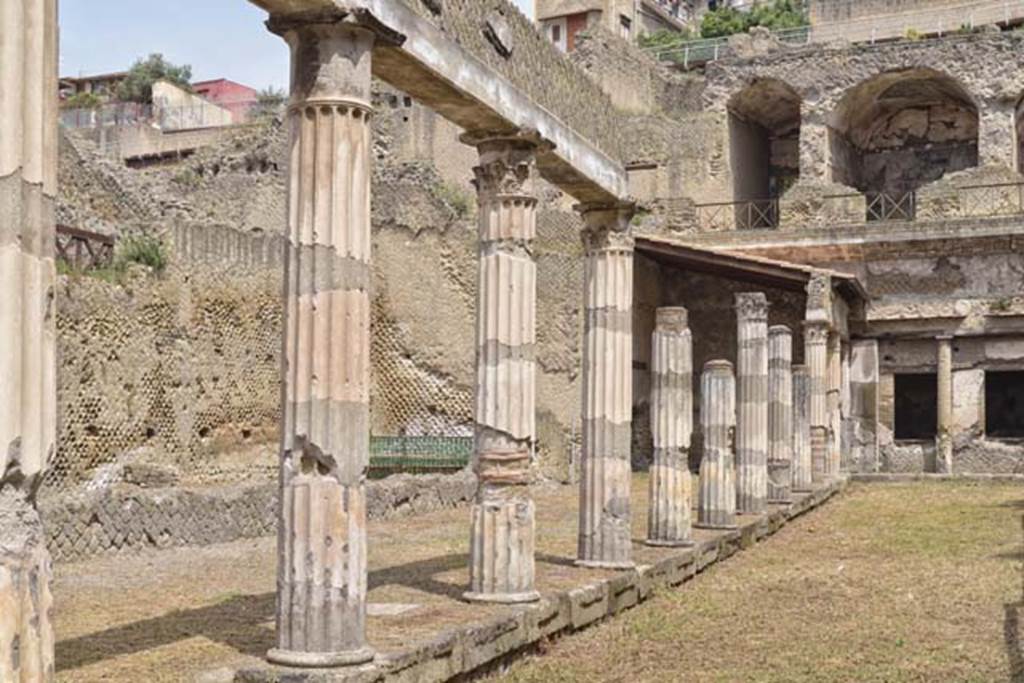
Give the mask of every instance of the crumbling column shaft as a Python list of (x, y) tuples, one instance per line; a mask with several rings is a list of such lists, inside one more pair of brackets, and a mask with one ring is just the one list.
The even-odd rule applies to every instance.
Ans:
[(654, 459), (650, 472), (648, 543), (652, 545), (679, 546), (692, 545), (692, 479), (688, 464), (693, 424), (692, 383), (692, 341), (686, 308), (658, 308), (656, 315), (656, 328), (652, 336), (651, 428), (654, 447)]
[(631, 473), (633, 240), (629, 227), (632, 208), (582, 206), (581, 210), (586, 224), (583, 235), (585, 250), (585, 323), (583, 357), (583, 434), (578, 561), (583, 566), (613, 568), (631, 567), (630, 489)]
[(373, 34), (355, 25), (294, 23), (272, 18), (271, 28), (285, 37), (292, 50), (292, 99), (289, 111), (290, 139), (289, 227), (285, 276), (284, 373), (277, 619), (278, 646), (268, 654), (273, 662), (289, 665), (326, 667), (362, 663), (374, 657), (366, 641), (367, 548), (365, 479), (369, 456), (370, 306), (369, 294), (371, 246), (370, 190), (372, 145), (370, 93)]
[(860, 472), (877, 472), (879, 468), (879, 436), (878, 423), (880, 415), (879, 393), (880, 371), (879, 345), (876, 339), (854, 341), (851, 345), (850, 364), (850, 382), (851, 460)]
[(530, 601), (540, 598), (534, 587), (535, 508), (529, 489), (531, 452), (535, 435), (535, 366), (536, 266), (531, 246), (536, 232), (536, 199), (533, 192), (532, 173), (535, 143), (523, 137), (469, 134), (462, 140), (479, 148), (480, 164), (474, 170), (478, 195), (479, 265), (477, 324), (477, 377), (476, 390), (475, 469), (480, 483), (471, 515), (470, 589), (465, 596), (470, 600), (509, 603)]
[(51, 618), (50, 561), (34, 499), (55, 449), (57, 413), (56, 407), (55, 252), (54, 219), (57, 184), (57, 0), (4, 0), (0, 5), (0, 681), (48, 681), (54, 678), (54, 639)]
[(768, 384), (769, 406), (768, 437), (768, 501), (778, 503), (790, 503), (793, 480), (792, 469), (793, 425), (792, 344), (792, 334), (789, 328), (784, 326), (773, 326), (769, 331), (769, 373)]
[(952, 386), (953, 360), (952, 337), (939, 337), (937, 349), (937, 422), (936, 445), (936, 467), (939, 472), (951, 474), (953, 470), (953, 440), (952, 436), (953, 422), (953, 391)]
[(810, 404), (809, 421), (812, 473), (813, 484), (822, 484), (828, 479), (828, 426), (827, 387), (828, 360), (827, 356), (828, 328), (827, 323), (807, 322), (805, 329), (805, 360), (808, 367), (809, 379), (809, 398)]
[(793, 491), (800, 492), (807, 492), (813, 489), (810, 426), (810, 394), (811, 384), (807, 365), (797, 365), (792, 368), (793, 396), (792, 483)]
[(768, 493), (767, 453), (768, 449), (768, 303), (764, 293), (743, 293), (735, 295), (738, 327), (737, 393), (736, 477), (737, 491), (737, 512), (744, 514), (759, 514), (765, 512)]
[(698, 518), (696, 526), (703, 528), (722, 529), (736, 528), (735, 459), (734, 449), (736, 426), (736, 411), (735, 382), (732, 363), (722, 360), (708, 362), (705, 366), (701, 381), (701, 423), (704, 445), (699, 478)]
[(841, 398), (842, 369), (841, 360), (841, 339), (838, 334), (834, 333), (829, 335), (827, 343), (827, 385), (826, 389), (828, 416), (828, 445), (826, 465), (826, 473), (829, 478), (837, 478), (840, 472), (841, 456), (841, 431), (842, 427)]

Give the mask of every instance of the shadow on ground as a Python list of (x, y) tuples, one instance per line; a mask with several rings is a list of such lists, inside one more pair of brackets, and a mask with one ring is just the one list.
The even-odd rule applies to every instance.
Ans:
[[(62, 672), (116, 657), (146, 651), (197, 636), (227, 645), (242, 654), (260, 657), (274, 645), (274, 631), (265, 625), (274, 620), (275, 593), (235, 596), (208, 607), (179, 611), (59, 642), (56, 646), (57, 669)], [(400, 585), (454, 600), (460, 600), (466, 586), (439, 581), (436, 575), (466, 567), (469, 557), (467, 553), (432, 558), (369, 572), (368, 583), (370, 589), (391, 585)], [(546, 558), (552, 562), (561, 562), (561, 558)]]

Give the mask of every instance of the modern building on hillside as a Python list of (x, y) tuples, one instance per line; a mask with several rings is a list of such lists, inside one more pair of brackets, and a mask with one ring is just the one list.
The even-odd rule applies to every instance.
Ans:
[(601, 27), (633, 43), (641, 35), (663, 30), (682, 31), (708, 7), (709, 0), (536, 0), (536, 18), (544, 34), (563, 51), (574, 50), (578, 33), (589, 28)]
[(74, 77), (62, 77), (59, 81), (59, 90), (61, 98), (65, 99), (78, 94), (90, 93), (106, 97), (112, 96), (119, 85), (129, 74), (125, 71), (111, 73)]
[(195, 94), (212, 103), (221, 106), (231, 112), (234, 123), (242, 123), (247, 119), (250, 111), (257, 101), (258, 93), (256, 89), (225, 78), (194, 82), (192, 88)]

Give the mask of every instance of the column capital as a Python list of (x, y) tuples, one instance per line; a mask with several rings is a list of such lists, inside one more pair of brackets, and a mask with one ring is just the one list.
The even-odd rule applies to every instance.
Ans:
[(684, 307), (661, 307), (656, 310), (656, 331), (674, 333), (681, 333), (688, 330), (688, 310)]
[(825, 345), (828, 341), (830, 331), (830, 327), (827, 322), (820, 320), (808, 320), (803, 323), (804, 327), (805, 341), (806, 344), (816, 344)]
[(609, 251), (632, 251), (635, 243), (632, 231), (631, 222), (636, 210), (635, 202), (580, 203), (574, 207), (584, 220), (585, 227), (581, 234), (586, 252)]
[(360, 29), (371, 32), (379, 42), (400, 46), (406, 41), (406, 36), (392, 29), (380, 21), (366, 8), (346, 9), (332, 7), (327, 9), (300, 11), (296, 12), (272, 14), (265, 24), (269, 31), (288, 40), (288, 34), (306, 30), (325, 37), (330, 37), (334, 31)]
[(770, 337), (784, 336), (791, 337), (792, 335), (792, 331), (790, 327), (786, 325), (774, 325), (769, 328), (768, 333)]
[(539, 150), (554, 147), (533, 130), (505, 131), (481, 130), (467, 132), (460, 137), (460, 142), (477, 148), (479, 155), (479, 164), (473, 168), (474, 176), (473, 184), (481, 198), (527, 199), (532, 202), (536, 202), (534, 189), (531, 182), (536, 154)]
[(760, 292), (748, 292), (735, 294), (735, 305), (738, 318), (746, 320), (767, 321), (769, 305), (766, 295)]

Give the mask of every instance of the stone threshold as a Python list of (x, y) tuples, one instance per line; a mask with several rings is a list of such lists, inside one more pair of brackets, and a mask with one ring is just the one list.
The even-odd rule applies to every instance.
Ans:
[(844, 478), (812, 492), (796, 496), (791, 506), (776, 506), (766, 515), (741, 519), (739, 529), (718, 532), (693, 548), (682, 549), (652, 564), (639, 564), (636, 568), (565, 591), (547, 594), (535, 605), (510, 607), (500, 617), (441, 632), (435, 639), (411, 644), (403, 649), (379, 654), (371, 664), (350, 669), (306, 670), (267, 666), (238, 670), (233, 679), (237, 683), (419, 683), (444, 681), (481, 674), (497, 665), (526, 652), (542, 641), (576, 632), (614, 616), (652, 597), (655, 590), (683, 584), (707, 568), (772, 535), (792, 520), (821, 505), (846, 488), (848, 480)]
[(1002, 473), (961, 473), (947, 474), (937, 473), (911, 472), (909, 473), (852, 473), (848, 475), (850, 482), (867, 483), (901, 483), (927, 481), (948, 481), (1002, 483), (1024, 483), (1024, 474)]

